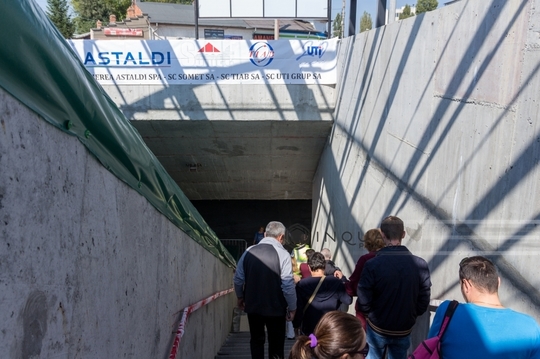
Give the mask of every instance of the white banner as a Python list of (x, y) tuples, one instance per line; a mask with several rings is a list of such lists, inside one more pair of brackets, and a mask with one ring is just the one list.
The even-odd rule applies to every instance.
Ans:
[(336, 83), (337, 46), (338, 39), (330, 40), (279, 40), (275, 41), (209, 40), (71, 40), (70, 43), (88, 70), (100, 84), (135, 85), (167, 84), (171, 85), (196, 84), (319, 84), (332, 85)]

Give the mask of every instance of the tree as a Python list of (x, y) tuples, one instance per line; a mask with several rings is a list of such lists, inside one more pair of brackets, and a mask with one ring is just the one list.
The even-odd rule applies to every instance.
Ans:
[(190, 6), (193, 2), (193, 0), (152, 0), (153, 2), (170, 3), (185, 4), (189, 4)]
[(337, 13), (333, 23), (333, 35), (334, 37), (343, 38), (343, 26), (341, 13)]
[(107, 23), (110, 15), (115, 14), (118, 21), (122, 21), (126, 15), (127, 9), (131, 4), (131, 0), (71, 0), (74, 10), (77, 15), (74, 20), (76, 27), (77, 33), (85, 33), (96, 26), (96, 21), (100, 20)]
[(404, 8), (402, 13), (399, 16), (399, 20), (405, 19), (411, 17), (415, 15), (411, 12), (411, 9), (409, 5), (407, 3)]
[(364, 11), (360, 21), (360, 32), (365, 32), (363, 31), (371, 30), (373, 26), (371, 15), (365, 11)]
[(438, 5), (438, 1), (436, 0), (419, 0), (417, 1), (416, 10), (416, 14), (419, 14), (437, 9)]
[(75, 27), (71, 18), (69, 14), (69, 6), (66, 0), (47, 0), (47, 15), (61, 33), (67, 39), (71, 38), (74, 32)]

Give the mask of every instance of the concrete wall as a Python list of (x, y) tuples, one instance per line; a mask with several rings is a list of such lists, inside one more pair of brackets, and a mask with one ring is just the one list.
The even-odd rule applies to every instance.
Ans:
[(108, 94), (130, 120), (250, 120), (296, 121), (309, 120), (313, 121), (320, 120), (332, 121), (335, 104), (335, 89), (329, 86), (303, 85), (209, 85), (183, 85), (161, 86), (156, 85), (134, 86), (122, 86), (106, 85), (102, 86)]
[(349, 275), (356, 260), (363, 252), (359, 238), (370, 228), (378, 227), (382, 218), (393, 213), (405, 221), (407, 233), (404, 243), (408, 248), (428, 261), (432, 272), (432, 299), (462, 299), (458, 283), (458, 263), (464, 257), (477, 254), (488, 255), (496, 262), (502, 277), (501, 298), (504, 305), (531, 315), (540, 321), (540, 270), (538, 265), (540, 226), (540, 126), (538, 121), (540, 113), (540, 1), (490, 0), (486, 1), (465, 1), (345, 39), (340, 49), (341, 79), (333, 133), (323, 155), (314, 181), (313, 236), (315, 248), (328, 247), (334, 250), (337, 264)]
[[(141, 196), (111, 174), (74, 138), (51, 126), (0, 89), (0, 352), (4, 358), (167, 358), (182, 309), (218, 291), (232, 287), (232, 270), (197, 244), (159, 213)], [(177, 358), (213, 358), (230, 330), (235, 297), (230, 293), (193, 313), (187, 325)]]

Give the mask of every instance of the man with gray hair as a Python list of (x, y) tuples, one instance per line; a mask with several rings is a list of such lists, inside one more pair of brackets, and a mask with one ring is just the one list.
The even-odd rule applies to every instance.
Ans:
[(343, 276), (341, 269), (337, 266), (335, 264), (332, 260), (331, 250), (327, 248), (323, 248), (320, 253), (324, 256), (326, 263), (325, 273), (323, 274), (327, 275), (325, 276), (332, 275), (340, 279), (344, 282), (348, 279), (347, 278)]
[(282, 244), (285, 237), (285, 227), (282, 223), (273, 221), (266, 226), (265, 237), (256, 245), (249, 247), (239, 259), (234, 277), (234, 287), (238, 300), (238, 307), (247, 314), (251, 337), (250, 346), (252, 359), (264, 359), (265, 329), (268, 334), (268, 358), (284, 358), (284, 345), (286, 329), (285, 323), (294, 319), (297, 301), (290, 254), (285, 249)]

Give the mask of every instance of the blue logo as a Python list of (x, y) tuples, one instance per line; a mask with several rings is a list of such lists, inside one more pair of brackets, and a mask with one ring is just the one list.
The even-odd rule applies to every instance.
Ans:
[(169, 67), (171, 64), (171, 52), (151, 52), (150, 54), (139, 52), (134, 53), (130, 52), (117, 51), (115, 52), (101, 52), (97, 53), (97, 57), (90, 52), (87, 52), (84, 59), (84, 65), (88, 67), (105, 67), (109, 66), (128, 67), (138, 67), (147, 65), (151, 67)]
[(264, 42), (256, 42), (250, 47), (249, 51), (249, 55), (251, 63), (258, 67), (264, 67), (269, 65), (273, 61), (274, 57), (274, 51), (272, 47), (268, 43)]
[(303, 53), (296, 59), (297, 61), (303, 57), (306, 56), (314, 57), (318, 57), (320, 59), (325, 53), (328, 47), (328, 43), (326, 41), (321, 43), (319, 44), (321, 45), (313, 45), (313, 41), (308, 41), (303, 44)]

